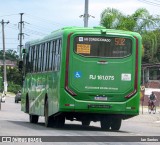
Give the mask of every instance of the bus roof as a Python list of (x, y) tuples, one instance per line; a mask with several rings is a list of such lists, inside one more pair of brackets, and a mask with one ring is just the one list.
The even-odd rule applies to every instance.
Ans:
[(92, 27), (78, 27), (72, 26), (74, 27), (66, 27), (56, 30), (52, 32), (48, 35), (42, 38), (43, 39), (38, 39), (31, 41), (27, 42), (26, 45), (28, 44), (30, 45), (34, 45), (40, 43), (42, 43), (48, 41), (53, 40), (53, 36), (55, 40), (57, 38), (58, 38), (64, 34), (65, 33), (70, 34), (68, 33), (79, 32), (95, 32), (95, 33), (99, 32), (103, 33), (103, 32), (107, 34), (107, 33), (112, 34), (120, 34), (124, 35), (124, 34), (128, 35), (132, 35), (138, 37), (138, 38), (141, 37), (139, 33), (130, 31), (119, 30), (113, 29), (106, 29), (105, 27), (99, 26), (91, 28)]

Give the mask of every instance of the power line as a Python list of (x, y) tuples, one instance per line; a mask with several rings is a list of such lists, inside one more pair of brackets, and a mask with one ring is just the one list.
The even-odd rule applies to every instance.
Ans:
[(152, 5), (159, 7), (160, 5), (160, 3), (152, 2), (148, 0), (137, 0), (139, 1), (147, 4)]
[(57, 26), (61, 25), (64, 26), (64, 24), (59, 24), (61, 23), (57, 24), (59, 23), (55, 23), (53, 21), (43, 18), (38, 17), (30, 14), (25, 14), (27, 15), (34, 18), (35, 20), (35, 18), (40, 20), (39, 21), (47, 23), (46, 22), (47, 20), (50, 24), (54, 23), (53, 25)]
[[(53, 21), (45, 19), (45, 18), (38, 17), (30, 14), (25, 14), (30, 18), (32, 18), (32, 20), (35, 20), (35, 18), (39, 21), (46, 23), (46, 21), (50, 22), (46, 24), (58, 26), (60, 25), (64, 25), (62, 24), (55, 24)], [(38, 27), (36, 28), (43, 27), (43, 28), (46, 32), (46, 29), (48, 29), (48, 26), (36, 25), (34, 26)], [(1, 15), (0, 17), (5, 17), (9, 16), (20, 15), (18, 14), (9, 14), (7, 15)], [(52, 30), (53, 30), (53, 27), (49, 28)], [(30, 24), (33, 25), (35, 24)], [(28, 22), (28, 24), (29, 24), (29, 23)], [(39, 24), (40, 24), (40, 23), (39, 22)], [(39, 28), (39, 30), (40, 30), (40, 29)]]
[(17, 14), (10, 14), (8, 15), (1, 15), (0, 17), (4, 17), (8, 16), (19, 15)]
[[(55, 24), (53, 21), (45, 19), (45, 18), (38, 17), (33, 15), (27, 14), (26, 13), (25, 17), (26, 19), (26, 15), (27, 15), (27, 22), (28, 20), (28, 19), (32, 20), (32, 23), (31, 24), (27, 23), (28, 24), (31, 26), (23, 29), (25, 35), (25, 33), (26, 33), (30, 35), (32, 36), (27, 37), (27, 39), (25, 40), (31, 39), (33, 37), (42, 37), (48, 34), (49, 33), (50, 33), (54, 30), (54, 26), (65, 25), (63, 24)], [(12, 29), (16, 31), (18, 31), (17, 23), (16, 25), (12, 23), (9, 24), (11, 25), (7, 25), (7, 28)], [(6, 38), (4, 38), (10, 42), (11, 43), (6, 43), (9, 44), (18, 44), (16, 43), (12, 43), (13, 40), (13, 42), (17, 39), (15, 38), (10, 37)], [(0, 17), (11, 17), (11, 19), (15, 17), (13, 16), (17, 16), (20, 14), (9, 14), (7, 15), (1, 15)], [(1, 34), (3, 32), (1, 31), (0, 31)], [(16, 20), (15, 18), (13, 22)], [(38, 22), (39, 21), (41, 22)], [(34, 24), (35, 23), (37, 24)]]
[(48, 34), (40, 32), (30, 29), (25, 29), (25, 31), (30, 33), (35, 34), (33, 33), (43, 36)]
[[(36, 31), (32, 29), (25, 28), (23, 29), (25, 32), (26, 33), (42, 36), (47, 35), (47, 33), (43, 33), (42, 31), (40, 32), (41, 31)], [(10, 26), (7, 26), (7, 28), (10, 28), (18, 31), (17, 25), (16, 27), (14, 23), (13, 25), (12, 22)], [(45, 32), (46, 32), (46, 31), (45, 30)]]
[[(6, 50), (17, 50), (18, 48), (6, 47)], [(0, 48), (0, 51), (2, 51), (2, 48)]]
[(12, 26), (7, 26), (7, 28), (10, 28), (18, 31), (18, 28), (16, 28)]
[[(51, 28), (48, 27), (46, 24), (46, 26), (42, 26), (41, 24), (43, 23), (39, 23), (41, 25), (38, 25), (27, 23), (28, 24), (32, 26), (33, 28), (34, 26), (34, 30), (30, 29), (28, 29), (24, 28), (25, 33), (26, 32), (29, 32), (31, 34), (42, 36), (46, 35), (52, 31), (53, 31), (53, 27)], [(35, 17), (39, 19), (41, 21), (45, 22), (46, 21), (50, 21), (50, 23), (47, 23), (51, 25), (51, 21), (49, 20), (44, 19), (39, 17), (33, 16), (33, 17), (35, 21)], [(11, 25), (6, 27), (13, 29), (18, 30), (17, 28), (18, 27), (14, 25), (16, 24), (10, 23)], [(17, 14), (12, 14), (8, 15), (2, 15), (4, 16), (8, 16), (19, 15)], [(43, 33), (46, 32), (46, 29), (48, 32), (47, 33)], [(50, 30), (47, 30), (49, 28)], [(1, 30), (0, 32), (1, 34)], [(36, 31), (37, 30), (39, 31)]]
[[(6, 39), (10, 39), (8, 40), (13, 39), (14, 40), (18, 38), (4, 38)], [(2, 38), (1, 36), (0, 39)]]
[[(33, 30), (32, 29), (24, 28), (24, 30), (23, 28), (24, 32), (28, 34), (29, 32), (29, 34), (33, 34), (41, 36), (47, 35), (47, 33), (44, 33), (41, 31), (42, 32)], [(15, 26), (16, 25), (11, 23), (12, 26), (6, 26), (13, 29), (17, 30), (19, 29)], [(45, 32), (46, 32), (46, 31), (45, 30)]]
[[(18, 42), (16, 43), (5, 43), (8, 44), (18, 44)], [(0, 44), (4, 44), (2, 43), (0, 43)]]
[(160, 0), (156, 0), (154, 1), (160, 2)]
[[(30, 27), (33, 27), (38, 30), (42, 32), (47, 32), (45, 31), (49, 28), (46, 26), (47, 27), (43, 26), (38, 25), (40, 26), (33, 24), (28, 24), (32, 26)], [(51, 29), (52, 31), (54, 30), (52, 29)], [(40, 29), (40, 27), (41, 27), (41, 28)], [(48, 31), (49, 31), (49, 30), (48, 29)]]
[[(25, 27), (24, 31), (24, 35), (25, 33), (30, 34), (31, 34), (39, 36), (43, 36), (47, 35), (47, 34), (36, 31), (35, 31), (31, 29), (26, 29)], [(14, 26), (7, 26), (7, 28), (13, 29), (18, 31), (18, 28)]]

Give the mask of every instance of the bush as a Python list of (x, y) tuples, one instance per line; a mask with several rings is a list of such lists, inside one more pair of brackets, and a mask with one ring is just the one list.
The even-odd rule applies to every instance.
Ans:
[(16, 84), (13, 82), (8, 82), (8, 90), (6, 91), (10, 92), (17, 93), (17, 91), (21, 90), (21, 86)]

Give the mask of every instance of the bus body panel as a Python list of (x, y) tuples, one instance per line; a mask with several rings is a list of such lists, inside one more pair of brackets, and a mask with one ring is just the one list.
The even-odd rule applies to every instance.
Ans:
[[(69, 69), (69, 83), (70, 88), (78, 92), (86, 94), (90, 93), (90, 95), (104, 95), (117, 94), (122, 97), (119, 99), (115, 98), (115, 100), (113, 100), (113, 96), (111, 101), (118, 101), (123, 100), (125, 95), (129, 92), (133, 91), (134, 87), (134, 83), (131, 83), (134, 81), (135, 77), (135, 53), (136, 46), (134, 45), (135, 41), (131, 35), (130, 38), (133, 42), (132, 51), (132, 55), (125, 58), (126, 57), (120, 58), (110, 58), (100, 57), (96, 58), (92, 57), (86, 57), (75, 54), (74, 50), (76, 46), (71, 45), (70, 58), (69, 62), (71, 67)], [(87, 97), (83, 97), (83, 94), (78, 98), (83, 100), (88, 99)], [(75, 36), (73, 35), (71, 38), (72, 45), (76, 36)], [(127, 36), (123, 35), (118, 37), (118, 33), (116, 37), (122, 38)], [(108, 38), (108, 34), (104, 37)], [(79, 36), (82, 36), (83, 32), (82, 34), (79, 34)], [(87, 36), (91, 36), (88, 33)], [(100, 33), (98, 36), (100, 37)]]
[[(71, 64), (72, 67), (69, 74), (70, 74), (70, 82), (71, 82), (70, 86), (74, 91), (79, 93), (80, 96), (76, 97), (82, 100), (94, 100), (94, 99), (97, 95), (108, 96), (107, 101), (123, 101), (125, 100), (124, 96), (129, 92), (133, 91), (134, 87), (133, 83), (130, 82), (134, 80), (133, 61), (134, 60), (126, 60), (123, 62), (118, 62), (118, 60), (114, 62), (112, 62), (108, 61), (106, 65), (98, 64), (96, 63), (100, 61), (86, 61), (80, 60), (76, 58), (73, 58)], [(125, 75), (130, 75), (130, 77), (132, 73), (132, 75), (131, 80), (125, 81), (127, 80), (123, 80), (122, 76)], [(88, 96), (83, 96), (84, 94), (88, 94)], [(80, 76), (75, 76), (78, 75)], [(120, 97), (115, 97), (118, 96)]]
[[(49, 115), (51, 115), (57, 113), (59, 110), (58, 106), (59, 92), (59, 72), (54, 72), (56, 73), (50, 72), (47, 73), (37, 74), (28, 75), (27, 78), (24, 83), (26, 87), (25, 94), (28, 93), (30, 108), (29, 113), (32, 114), (36, 114), (40, 116), (42, 116), (44, 115), (44, 111), (45, 97), (47, 94), (49, 105)], [(26, 96), (22, 96), (22, 109), (24, 112), (26, 107), (25, 104), (26, 100)]]

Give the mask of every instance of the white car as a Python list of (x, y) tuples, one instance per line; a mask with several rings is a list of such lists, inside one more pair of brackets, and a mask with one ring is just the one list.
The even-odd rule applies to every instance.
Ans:
[(5, 96), (7, 95), (2, 94), (1, 98), (1, 102), (2, 102), (6, 103), (5, 102), (6, 97)]
[(3, 97), (2, 99), (1, 97), (1, 102), (4, 102), (5, 104), (5, 97)]

